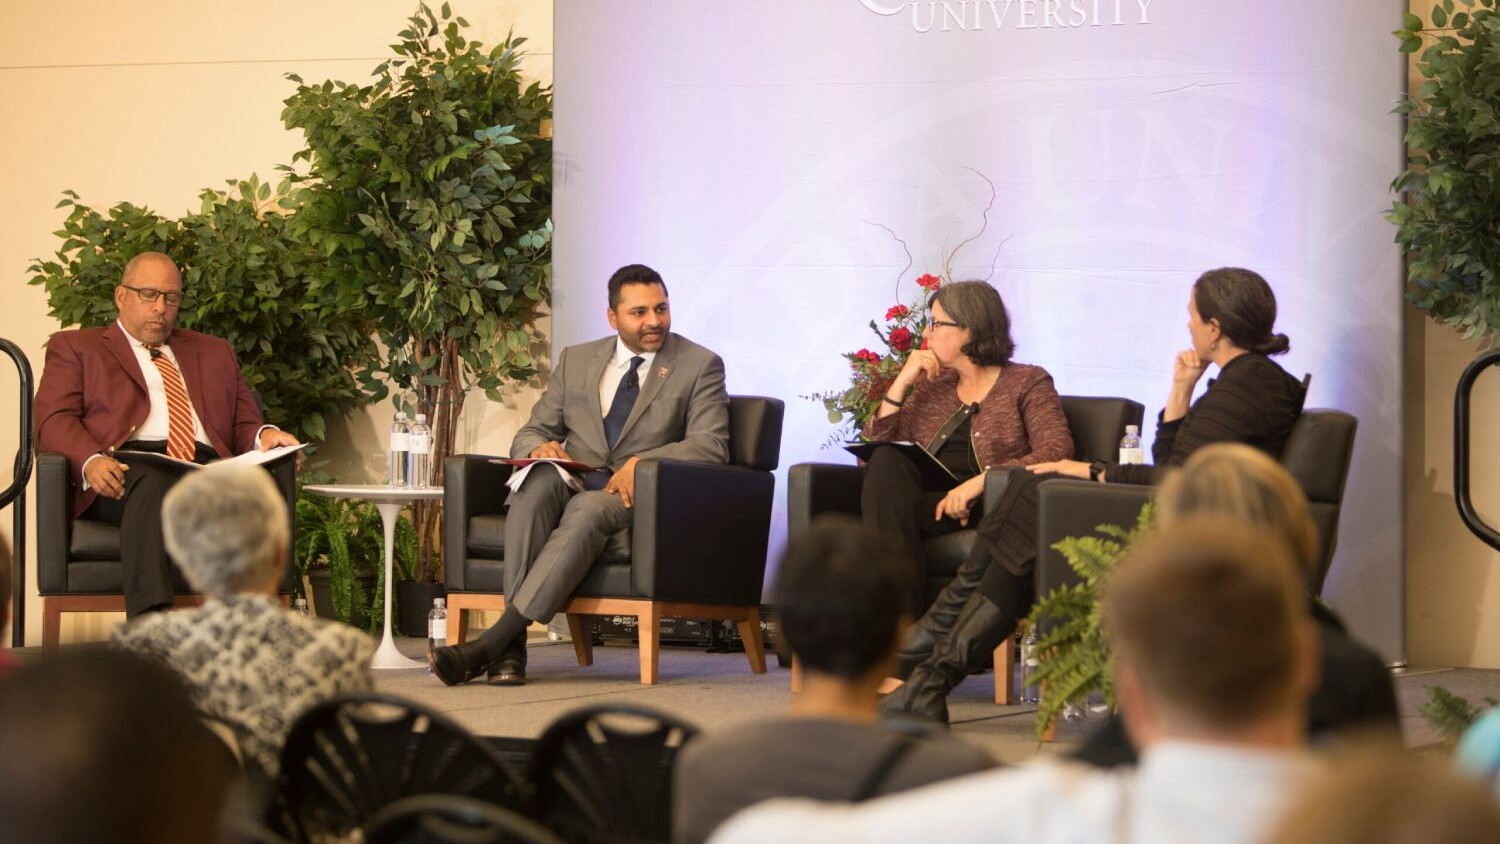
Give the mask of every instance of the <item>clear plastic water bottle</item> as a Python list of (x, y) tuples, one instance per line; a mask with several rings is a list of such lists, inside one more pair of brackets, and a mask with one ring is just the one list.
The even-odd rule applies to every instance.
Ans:
[(408, 486), (409, 427), (405, 412), (397, 412), (390, 430), (388, 473), (387, 485), (393, 487), (404, 487)]
[(1029, 626), (1021, 644), (1020, 652), (1021, 664), (1021, 703), (1033, 705), (1039, 703), (1039, 688), (1034, 681), (1034, 677), (1039, 667), (1039, 635), (1035, 626)]
[(425, 489), (430, 486), (430, 464), (432, 445), (431, 429), (427, 426), (427, 415), (419, 413), (411, 426), (408, 440), (410, 450), (408, 488)]
[(1139, 433), (1139, 427), (1135, 425), (1127, 425), (1125, 434), (1120, 443), (1119, 450), (1119, 465), (1140, 465), (1144, 463), (1144, 458), (1141, 440)]
[(445, 598), (435, 598), (433, 606), (428, 615), (428, 647), (429, 661), (428, 674), (432, 673), (430, 656), (433, 650), (446, 645), (447, 635), (447, 615), (445, 603)]
[(309, 617), (310, 613), (307, 599), (304, 597), (295, 598), (294, 607), (294, 612), (299, 615), (305, 617)]

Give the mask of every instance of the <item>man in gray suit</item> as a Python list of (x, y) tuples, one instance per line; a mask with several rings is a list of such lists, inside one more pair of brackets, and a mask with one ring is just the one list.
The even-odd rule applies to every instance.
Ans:
[(505, 530), (505, 613), (475, 641), (432, 650), (433, 672), (448, 686), (465, 682), (484, 672), (492, 685), (521, 685), (525, 679), (525, 631), (532, 621), (547, 621), (564, 605), (610, 540), (628, 544), (636, 462), (646, 457), (724, 464), (728, 455), (728, 400), (721, 357), (671, 331), (668, 292), (658, 272), (638, 263), (617, 269), (608, 282), (608, 321), (618, 335), (565, 349), (527, 425), (518, 432), (511, 447), (511, 457), (571, 459), (599, 469), (582, 475), (583, 491), (575, 492), (551, 466), (535, 465), (510, 498)]

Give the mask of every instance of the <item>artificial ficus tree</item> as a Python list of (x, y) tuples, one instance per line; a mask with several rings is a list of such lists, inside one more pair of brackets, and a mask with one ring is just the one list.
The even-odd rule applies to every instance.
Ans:
[[(521, 78), (522, 38), (508, 37), (492, 50), (464, 37), (467, 21), (453, 17), (446, 3), (437, 14), (423, 4), (390, 48), (397, 55), (376, 67), (370, 84), (325, 81), (314, 85), (289, 75), (300, 87), (285, 103), (284, 122), (305, 134), (306, 145), (287, 170), (303, 187), (294, 224), (325, 259), (322, 271), (333, 286), (362, 291), (366, 316), (383, 349), (382, 374), (396, 391), (398, 406), (427, 414), (434, 430), (433, 483), (442, 483), (442, 460), (452, 453), (466, 396), (477, 387), (496, 400), (504, 383), (535, 375), (533, 318), (550, 293), (551, 144), (542, 127), (551, 117), (551, 88)], [(415, 514), (421, 545), (418, 578), (436, 576), (437, 506), (422, 505)]]

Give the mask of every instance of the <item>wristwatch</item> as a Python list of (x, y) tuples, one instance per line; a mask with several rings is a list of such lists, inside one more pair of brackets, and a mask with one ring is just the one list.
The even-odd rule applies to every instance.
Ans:
[(1099, 481), (1101, 476), (1109, 466), (1108, 462), (1101, 460), (1093, 460), (1089, 465), (1089, 478), (1093, 481)]

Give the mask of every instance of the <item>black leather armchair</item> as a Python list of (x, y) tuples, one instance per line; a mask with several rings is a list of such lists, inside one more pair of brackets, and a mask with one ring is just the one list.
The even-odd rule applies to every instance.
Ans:
[[(807, 530), (813, 518), (826, 512), (859, 515), (863, 468), (859, 466), (813, 463), (793, 465), (789, 470), (788, 507), (788, 538), (796, 537)], [(1114, 459), (1126, 425), (1140, 425), (1144, 407), (1138, 402), (1122, 398), (1063, 396), (1061, 400), (1079, 460)], [(953, 577), (973, 546), (977, 533), (971, 529), (932, 538), (924, 543), (924, 604), (930, 604)], [(1013, 473), (1024, 469), (1001, 467), (987, 472), (983, 499), (987, 513), (997, 503)]]
[[(67, 458), (60, 453), (50, 452), (37, 455), (37, 584), (43, 600), (43, 651), (52, 651), (58, 648), (62, 614), (72, 612), (125, 612), (118, 526), (71, 516), (70, 497), (70, 474)], [(286, 459), (271, 470), (278, 487), (288, 502), (288, 530), (295, 531), (295, 464)], [(172, 568), (176, 606), (191, 606), (201, 603), (202, 597), (192, 592), (176, 567)], [(293, 570), (291, 558), (293, 542), (289, 542), (287, 569), (280, 592), (291, 594)]]
[[(1280, 460), (1307, 495), (1312, 516), (1319, 530), (1320, 550), (1319, 563), (1310, 574), (1308, 588), (1314, 595), (1320, 592), (1335, 551), (1339, 518), (1357, 425), (1356, 417), (1334, 409), (1306, 409), (1292, 428)], [(1053, 545), (1066, 537), (1091, 535), (1099, 524), (1133, 525), (1140, 510), (1155, 490), (1151, 487), (1069, 480), (1052, 480), (1041, 485), (1039, 495), (1038, 555), (1036, 573), (1036, 594), (1043, 595), (1060, 586), (1076, 582), (1076, 576)]]
[[(591, 638), (581, 619), (588, 615), (627, 615), (639, 618), (641, 683), (656, 684), (658, 677), (659, 629), (662, 616), (734, 620), (738, 626), (753, 671), (765, 672), (764, 646), (760, 631), (759, 606), (767, 554), (775, 469), (778, 465), (784, 402), (770, 397), (730, 396), (730, 454), (727, 466), (648, 458), (637, 463), (634, 515), (627, 543), (612, 540), (564, 609), (580, 665), (592, 664)], [(458, 455), (446, 460), (444, 506), (445, 581), (453, 623), (448, 627), (450, 645), (466, 640), (470, 611), (503, 609), (505, 482), (512, 469), (488, 456)]]

